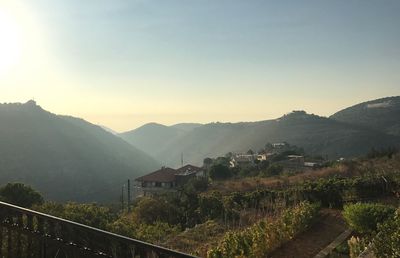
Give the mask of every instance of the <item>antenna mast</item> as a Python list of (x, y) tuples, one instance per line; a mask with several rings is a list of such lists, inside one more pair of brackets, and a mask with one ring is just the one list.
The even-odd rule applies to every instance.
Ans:
[(183, 155), (183, 151), (181, 154), (181, 167), (183, 167), (184, 163)]

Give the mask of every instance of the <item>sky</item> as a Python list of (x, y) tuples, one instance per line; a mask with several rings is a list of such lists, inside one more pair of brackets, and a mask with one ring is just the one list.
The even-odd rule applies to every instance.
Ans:
[(95, 124), (100, 124), (121, 132), (133, 129), (148, 122), (156, 122), (169, 125), (182, 122), (254, 121), (277, 118), (293, 110), (304, 110), (310, 113), (328, 116), (341, 109), (360, 102), (387, 96), (400, 96), (400, 0), (339, 0), (335, 1), (265, 0), (18, 0), (0, 0), (0, 102), (25, 102), (33, 98), (45, 109), (57, 114), (65, 114), (83, 118)]

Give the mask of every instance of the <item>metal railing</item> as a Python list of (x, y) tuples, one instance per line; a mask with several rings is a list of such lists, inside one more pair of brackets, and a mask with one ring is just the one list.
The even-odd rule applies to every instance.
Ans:
[(193, 256), (144, 242), (119, 235), (95, 228), (45, 214), (6, 203), (0, 201), (0, 257), (15, 258), (25, 257), (56, 258), (106, 257), (115, 258), (134, 258), (138, 257), (149, 258), (193, 258)]

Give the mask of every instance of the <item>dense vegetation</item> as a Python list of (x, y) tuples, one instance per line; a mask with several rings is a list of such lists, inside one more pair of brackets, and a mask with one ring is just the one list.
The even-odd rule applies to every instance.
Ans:
[(158, 167), (157, 163), (150, 157), (119, 138), (105, 131), (99, 127), (77, 118), (54, 115), (44, 110), (32, 101), (25, 104), (0, 104), (0, 182), (20, 182), (28, 184), (38, 190), (48, 199), (63, 201), (69, 200), (78, 201), (117, 201), (119, 197), (120, 187), (125, 180), (141, 175)]
[(208, 252), (208, 257), (212, 258), (235, 257), (265, 257), (285, 242), (293, 238), (295, 235), (309, 227), (312, 222), (316, 217), (318, 213), (318, 205), (306, 202), (302, 202), (292, 208), (283, 211), (279, 218), (273, 221), (262, 220), (243, 230), (237, 231), (229, 231), (223, 238), (217, 248), (213, 249)]
[[(201, 256), (220, 257), (255, 257), (264, 256), (291, 239), (298, 233), (306, 229), (317, 219), (317, 207), (344, 209), (344, 216), (350, 226), (358, 232), (360, 238), (353, 238), (349, 243), (351, 252), (356, 256), (371, 242), (385, 241), (386, 246), (376, 245), (380, 252), (390, 252), (395, 246), (398, 229), (393, 227), (397, 225), (393, 207), (379, 204), (366, 204), (361, 202), (376, 200), (400, 194), (400, 154), (386, 154), (373, 158), (366, 158), (329, 164), (333, 168), (324, 168), (320, 171), (316, 170), (301, 174), (270, 176), (263, 175), (264, 169), (268, 170), (270, 163), (266, 168), (252, 167), (257, 171), (252, 178), (249, 174), (244, 178), (256, 182), (261, 179), (274, 181), (280, 178), (287, 179), (268, 187), (259, 186), (253, 189), (222, 191), (212, 185), (237, 180), (231, 178), (221, 177), (206, 179), (193, 179), (175, 193), (161, 194), (150, 197), (142, 197), (135, 200), (129, 212), (119, 206), (107, 206), (92, 204), (43, 202), (41, 195), (28, 186), (19, 184), (10, 184), (0, 188), (0, 199), (35, 209), (39, 211), (124, 235)], [(227, 169), (227, 158), (221, 157), (206, 162), (212, 170), (222, 166)], [(228, 170), (232, 177), (240, 177), (240, 172)], [(310, 178), (302, 175), (316, 175)], [(329, 173), (323, 173), (328, 169)]]
[[(345, 204), (353, 201), (384, 197), (392, 194), (399, 189), (400, 176), (392, 170), (398, 159), (397, 155), (391, 158), (385, 157), (374, 160), (372, 164), (380, 164), (378, 169), (369, 165), (371, 160), (348, 162), (344, 165), (353, 170), (351, 174), (339, 174), (312, 180), (306, 180), (267, 189), (262, 188), (251, 191), (241, 191), (221, 192), (209, 189), (209, 181), (200, 179), (192, 180), (176, 194), (167, 194), (137, 199), (131, 207), (131, 212), (113, 207), (106, 207), (94, 204), (78, 204), (74, 203), (60, 204), (48, 202), (34, 206), (37, 210), (128, 236), (203, 256), (210, 250), (210, 257), (227, 256), (235, 254), (250, 257), (265, 252), (269, 252), (291, 238), (306, 227), (294, 225), (309, 225), (316, 214), (312, 216), (300, 212), (303, 208), (309, 211), (310, 207), (322, 206), (326, 208), (333, 207), (340, 208), (345, 206), (345, 216), (349, 221), (354, 220), (353, 225), (369, 226), (376, 225), (370, 231), (380, 227), (374, 222), (382, 222), (384, 218), (389, 217), (393, 209), (374, 205), (349, 206)], [(268, 245), (258, 248), (258, 243), (265, 240), (265, 236), (271, 238)], [(287, 225), (293, 225), (294, 230), (280, 228), (283, 220)], [(280, 231), (280, 237), (264, 233)], [(230, 254), (224, 253), (229, 245)], [(219, 159), (219, 164), (224, 163), (224, 159)], [(301, 213), (306, 216), (302, 221)], [(361, 222), (353, 218), (362, 218)], [(392, 169), (387, 171), (386, 165)], [(365, 215), (360, 216), (358, 210)], [(293, 221), (294, 217), (300, 221)], [(370, 211), (364, 214), (363, 210)], [(357, 241), (356, 246), (360, 246)]]
[(383, 223), (378, 225), (378, 234), (373, 238), (372, 245), (372, 249), (374, 253), (379, 257), (400, 257), (400, 209), (398, 209), (395, 215), (387, 220)]
[(357, 204), (348, 205), (344, 207), (343, 215), (347, 222), (350, 227), (354, 230), (359, 233), (367, 234), (371, 234), (372, 232), (376, 231), (378, 224), (383, 222), (394, 215), (395, 208), (386, 205), (373, 203), (355, 203)]
[(377, 257), (390, 257), (392, 258), (399, 257), (400, 253), (400, 209), (395, 210), (393, 207), (380, 204), (356, 204), (354, 205), (350, 205), (345, 213), (347, 214), (349, 224), (357, 233), (361, 233), (361, 237), (352, 237), (348, 242), (350, 249), (350, 257), (353, 258), (357, 257), (363, 252), (372, 252)]

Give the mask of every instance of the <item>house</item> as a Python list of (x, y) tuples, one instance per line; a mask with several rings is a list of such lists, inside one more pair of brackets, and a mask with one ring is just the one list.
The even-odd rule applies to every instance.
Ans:
[(186, 183), (192, 178), (200, 177), (204, 177), (206, 176), (205, 172), (203, 168), (190, 165), (186, 165), (180, 168), (176, 169), (166, 167), (162, 167), (161, 169), (135, 179), (135, 188), (137, 191), (136, 196), (151, 196), (155, 194), (171, 192), (176, 192), (177, 189)]
[(256, 164), (256, 160), (261, 161), (259, 162), (266, 161), (268, 158), (268, 154), (262, 153), (258, 153), (260, 154), (236, 154), (231, 157), (230, 163), (230, 167), (235, 167), (252, 166)]
[(304, 162), (304, 167), (309, 168), (313, 168), (313, 169), (321, 167), (321, 163), (317, 162)]
[(304, 165), (304, 156), (296, 155), (288, 155), (286, 159), (276, 162), (276, 163), (280, 165), (287, 170), (298, 170), (303, 169)]
[(254, 163), (255, 158), (253, 154), (236, 154), (231, 158), (230, 163), (230, 167), (237, 167), (253, 165)]
[(261, 153), (257, 154), (257, 160), (262, 161), (266, 161), (268, 158), (268, 154), (266, 153)]

